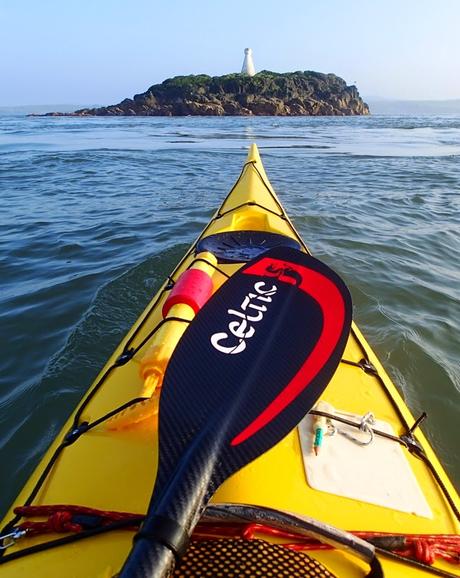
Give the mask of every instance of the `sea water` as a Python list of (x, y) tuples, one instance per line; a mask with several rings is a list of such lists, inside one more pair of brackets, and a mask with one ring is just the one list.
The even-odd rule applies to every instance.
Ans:
[(417, 417), (424, 409), (429, 415), (424, 428), (453, 481), (459, 485), (458, 428), (460, 401), (460, 282), (460, 116), (308, 118), (51, 118), (0, 116), (0, 442), (0, 510), (5, 510), (115, 347), (228, 192), (240, 172), (249, 144), (257, 142), (270, 180), (298, 230), (314, 254), (336, 269), (349, 285), (354, 300), (354, 317)]

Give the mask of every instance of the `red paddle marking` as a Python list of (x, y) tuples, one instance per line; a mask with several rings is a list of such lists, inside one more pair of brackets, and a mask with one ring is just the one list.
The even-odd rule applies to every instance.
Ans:
[[(285, 269), (295, 270), (303, 278), (298, 287), (317, 301), (321, 309), (323, 317), (323, 328), (320, 336), (310, 355), (293, 378), (260, 415), (232, 440), (231, 446), (235, 446), (245, 441), (269, 423), (283, 411), (310, 383), (317, 375), (327, 362), (334, 350), (342, 334), (345, 318), (345, 305), (343, 297), (334, 282), (322, 274), (312, 269), (297, 264), (270, 258), (265, 258), (243, 271), (244, 274), (251, 274), (268, 277), (273, 277), (277, 275), (266, 270), (268, 266), (276, 270)], [(284, 278), (281, 273), (280, 280), (292, 284), (292, 278)]]

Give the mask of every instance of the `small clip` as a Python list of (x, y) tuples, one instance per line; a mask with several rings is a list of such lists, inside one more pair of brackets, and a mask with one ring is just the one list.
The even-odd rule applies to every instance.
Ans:
[(25, 536), (28, 530), (21, 529), (16, 527), (13, 531), (7, 534), (0, 536), (0, 542), (2, 543), (0, 546), (0, 550), (5, 550), (15, 544), (17, 540)]
[(338, 430), (338, 434), (339, 433), (351, 441), (361, 446), (368, 446), (373, 442), (374, 438), (374, 434), (373, 430), (371, 426), (375, 424), (375, 420), (374, 416), (372, 412), (367, 412), (361, 419), (360, 423), (356, 425), (358, 425), (360, 431), (369, 435), (368, 439), (364, 441), (341, 429)]
[(117, 359), (114, 364), (117, 367), (123, 366), (131, 360), (135, 352), (135, 350), (131, 348), (126, 350), (122, 353), (120, 355)]
[(377, 371), (375, 367), (368, 359), (364, 358), (358, 364), (363, 371), (368, 374), (375, 375), (377, 375)]

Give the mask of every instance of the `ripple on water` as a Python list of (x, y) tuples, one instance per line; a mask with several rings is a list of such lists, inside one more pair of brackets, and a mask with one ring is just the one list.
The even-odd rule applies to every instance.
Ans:
[[(102, 285), (93, 286), (90, 291), (92, 298), (86, 299), (86, 308), (71, 320), (52, 319), (53, 326), (48, 325), (48, 338), (56, 344), (65, 339), (62, 348), (44, 360), (37, 360), (36, 365), (28, 363), (21, 380), (0, 397), (0, 427), (9, 434), (0, 437), (0, 451), (11, 466), (10, 475), (23, 482), (31, 472), (36, 459), (53, 439), (108, 357), (152, 297), (159, 286), (185, 252), (187, 245), (176, 245), (158, 255), (151, 257)], [(45, 295), (35, 296), (37, 315), (45, 307), (58, 315), (72, 315), (65, 303), (69, 298), (61, 293), (63, 289), (70, 294), (76, 293), (71, 281), (68, 286), (55, 288)], [(1, 507), (6, 507), (17, 491), (17, 487), (8, 487), (1, 498)], [(61, 336), (57, 333), (63, 325), (74, 329)], [(18, 461), (18, 447), (23, 449), (23, 461)], [(38, 329), (35, 335), (29, 336), (32, 344), (40, 333)], [(1, 367), (7, 371), (14, 368)], [(35, 439), (34, 444), (30, 444), (30, 439)], [(6, 361), (4, 356), (0, 363)], [(81, 279), (75, 281), (81, 284)]]

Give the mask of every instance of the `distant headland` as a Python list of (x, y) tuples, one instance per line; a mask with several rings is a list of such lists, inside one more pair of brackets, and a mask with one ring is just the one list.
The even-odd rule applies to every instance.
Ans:
[(333, 74), (327, 74), (311, 71), (301, 71), (290, 73), (278, 73), (267, 71), (262, 71), (252, 76), (241, 73), (213, 77), (206, 75), (177, 76), (150, 87), (146, 92), (136, 95), (131, 99), (127, 98), (118, 104), (95, 108), (84, 108), (71, 113), (52, 112), (45, 116), (237, 116), (314, 116), (327, 115), (334, 116), (365, 115), (369, 114), (369, 107), (361, 98), (355, 85), (350, 86), (341, 78)]

